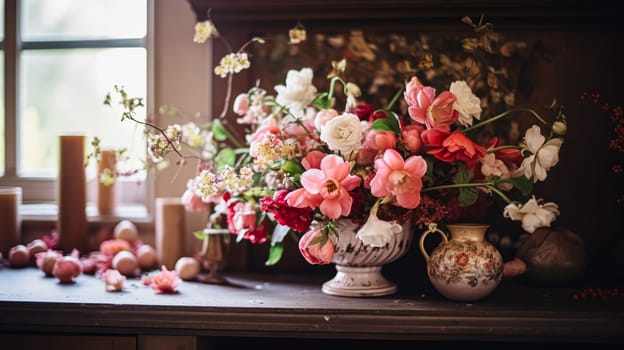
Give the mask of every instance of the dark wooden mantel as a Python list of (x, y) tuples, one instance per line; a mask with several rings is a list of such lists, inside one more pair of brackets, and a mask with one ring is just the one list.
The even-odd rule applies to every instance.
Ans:
[(177, 335), (200, 337), (233, 337), (422, 341), (448, 342), (454, 341), (503, 342), (595, 342), (624, 343), (624, 301), (622, 297), (608, 300), (574, 300), (571, 295), (579, 290), (563, 288), (540, 288), (505, 281), (488, 299), (471, 303), (447, 301), (431, 290), (399, 292), (395, 295), (377, 298), (347, 298), (324, 295), (319, 290), (324, 277), (288, 275), (228, 275), (229, 285), (211, 285), (184, 281), (175, 295), (157, 294), (137, 279), (127, 281), (125, 291), (120, 293), (106, 292), (102, 281), (91, 276), (81, 275), (73, 285), (62, 285), (52, 278), (45, 278), (36, 268), (0, 270), (0, 334), (23, 333), (113, 335), (125, 336), (152, 334)]

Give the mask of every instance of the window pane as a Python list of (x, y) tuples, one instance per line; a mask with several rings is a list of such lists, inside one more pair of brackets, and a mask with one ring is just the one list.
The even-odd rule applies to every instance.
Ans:
[[(53, 176), (57, 173), (58, 155), (58, 135), (64, 132), (82, 132), (88, 137), (89, 143), (93, 136), (99, 137), (104, 145), (127, 148), (133, 154), (132, 158), (145, 158), (145, 149), (141, 130), (130, 121), (120, 122), (121, 109), (114, 109), (103, 104), (104, 98), (109, 91), (112, 95), (114, 85), (123, 85), (132, 97), (146, 97), (146, 50), (142, 48), (114, 48), (108, 49), (39, 50), (23, 51), (21, 65), (21, 88), (20, 151), (18, 155), (18, 172), (20, 176)], [(138, 108), (136, 118), (145, 119), (145, 108)]]
[(5, 2), (4, 0), (0, 0), (0, 41), (3, 41), (4, 39), (4, 12)]
[(147, 0), (22, 0), (23, 19), (22, 30), (23, 40), (89, 39), (134, 38), (142, 38), (146, 35), (147, 5)]
[[(0, 84), (0, 176), (4, 174), (5, 170), (5, 121), (4, 84)], [(0, 82), (4, 82), (4, 51), (0, 51)]]

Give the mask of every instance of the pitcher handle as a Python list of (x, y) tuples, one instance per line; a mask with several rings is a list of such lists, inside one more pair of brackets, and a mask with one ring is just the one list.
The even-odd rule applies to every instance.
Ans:
[(443, 242), (444, 244), (448, 242), (448, 240), (447, 236), (443, 231), (439, 229), (435, 223), (430, 223), (429, 225), (428, 223), (428, 228), (421, 236), (419, 242), (419, 247), (421, 252), (424, 257), (426, 262), (428, 263), (430, 259), (429, 255), (426, 251), (424, 247), (424, 241), (427, 235), (431, 234), (432, 233), (438, 233), (442, 236)]

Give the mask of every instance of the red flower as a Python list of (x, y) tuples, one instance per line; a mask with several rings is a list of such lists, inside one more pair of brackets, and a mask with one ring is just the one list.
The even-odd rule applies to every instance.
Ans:
[(374, 106), (370, 104), (362, 103), (363, 104), (358, 104), (355, 108), (353, 112), (358, 116), (360, 120), (367, 120), (375, 110)]
[(423, 132), (422, 137), (426, 145), (434, 147), (426, 152), (430, 154), (442, 161), (449, 163), (459, 160), (463, 161), (472, 169), (486, 153), (485, 148), (475, 143), (459, 131), (455, 131), (449, 134), (437, 129), (431, 129)]
[(308, 230), (312, 220), (312, 209), (308, 207), (298, 208), (289, 206), (285, 198), (289, 191), (287, 190), (280, 190), (274, 194), (274, 198), (266, 196), (260, 200), (261, 210), (273, 215), (274, 219), (280, 224), (289, 227), (295, 231), (302, 233)]
[(455, 265), (461, 267), (465, 267), (468, 263), (469, 261), (469, 257), (467, 253), (463, 252), (462, 252), (455, 255), (454, 260)]
[[(502, 160), (507, 166), (511, 168), (510, 165), (514, 165), (513, 168), (517, 168), (522, 162), (524, 158), (521, 153), (519, 149), (511, 148), (506, 148), (494, 152), (496, 159)], [(485, 146), (486, 149), (502, 146), (503, 144), (502, 140), (498, 137), (493, 137)]]
[(227, 223), (231, 234), (236, 235), (245, 230), (243, 238), (255, 244), (260, 244), (265, 242), (267, 238), (266, 231), (264, 225), (257, 225), (256, 221), (257, 219), (255, 210), (248, 205), (250, 204), (232, 200), (228, 206)]

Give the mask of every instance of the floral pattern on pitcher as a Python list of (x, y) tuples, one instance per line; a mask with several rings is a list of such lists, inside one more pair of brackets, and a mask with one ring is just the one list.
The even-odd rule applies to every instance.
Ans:
[(491, 283), (498, 284), (502, 276), (503, 266), (500, 260), (496, 256), (498, 253), (493, 246), (481, 244), (477, 242), (469, 240), (454, 240), (449, 242), (443, 248), (436, 251), (431, 255), (431, 260), (429, 266), (429, 271), (430, 278), (446, 282), (446, 284), (452, 284), (464, 282), (469, 286), (474, 288), (480, 284), (487, 285)]

